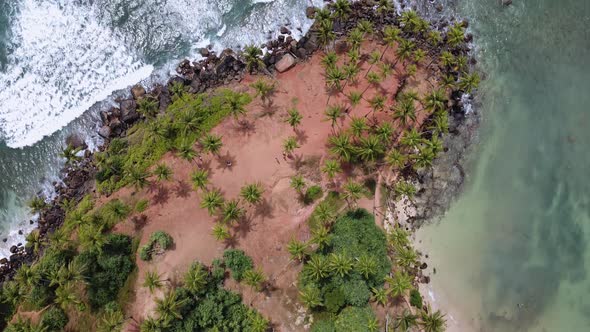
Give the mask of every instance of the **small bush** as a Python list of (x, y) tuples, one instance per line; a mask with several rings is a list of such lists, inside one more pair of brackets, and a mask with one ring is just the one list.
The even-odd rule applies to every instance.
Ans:
[(354, 306), (363, 306), (367, 305), (371, 295), (371, 293), (366, 283), (362, 280), (352, 280), (354, 281), (347, 282), (341, 287), (346, 290), (345, 293), (347, 303)]
[(309, 187), (306, 191), (304, 195), (304, 200), (305, 204), (310, 204), (312, 203), (316, 200), (322, 197), (323, 192), (321, 187), (317, 185), (314, 185)]
[(346, 301), (345, 295), (341, 288), (336, 288), (325, 293), (324, 300), (324, 304), (327, 311), (332, 313), (336, 313), (345, 305)]
[(231, 276), (237, 281), (241, 281), (245, 272), (253, 268), (253, 262), (251, 258), (244, 253), (244, 251), (236, 249), (229, 249), (224, 252), (223, 256), (225, 264), (231, 271)]
[(419, 291), (415, 289), (412, 289), (410, 292), (410, 304), (415, 307), (421, 309), (423, 305), (423, 303), (421, 295)]
[(173, 239), (168, 233), (161, 231), (156, 231), (150, 236), (150, 240), (149, 241), (151, 245), (158, 244), (158, 245), (161, 249), (165, 250), (169, 249), (172, 245), (173, 243)]
[(145, 199), (142, 199), (137, 202), (135, 206), (135, 211), (139, 213), (143, 212), (148, 208), (149, 204), (149, 200)]
[(44, 312), (41, 321), (41, 325), (45, 328), (47, 332), (54, 332), (63, 331), (69, 319), (65, 313), (62, 309), (56, 306), (52, 306)]
[(27, 302), (32, 305), (34, 310), (40, 310), (45, 306), (50, 303), (53, 297), (53, 292), (43, 283), (39, 283), (33, 287), (28, 295)]
[(146, 261), (150, 261), (152, 258), (151, 252), (151, 248), (150, 246), (146, 244), (147, 245), (142, 246), (139, 251), (139, 256), (141, 260)]
[(310, 331), (313, 332), (336, 332), (335, 325), (334, 321), (329, 319), (322, 319), (320, 320), (316, 320), (312, 325)]
[(349, 332), (368, 331), (367, 327), (367, 323), (375, 318), (375, 314), (373, 312), (370, 307), (347, 307), (339, 314), (335, 322), (335, 330), (339, 332)]

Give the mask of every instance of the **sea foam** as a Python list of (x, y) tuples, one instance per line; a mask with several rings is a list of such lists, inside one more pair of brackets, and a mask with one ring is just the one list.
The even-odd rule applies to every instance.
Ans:
[(106, 98), (114, 91), (125, 88), (149, 76), (154, 67), (142, 63), (125, 45), (119, 36), (100, 24), (95, 18), (93, 12), (73, 5), (65, 5), (58, 1), (47, 1), (23, 0), (20, 5), (19, 12), (13, 19), (11, 48), (13, 52), (9, 55), (7, 70), (0, 75), (0, 127), (7, 145), (12, 148), (23, 147), (34, 143), (58, 130), (79, 116), (97, 102)]

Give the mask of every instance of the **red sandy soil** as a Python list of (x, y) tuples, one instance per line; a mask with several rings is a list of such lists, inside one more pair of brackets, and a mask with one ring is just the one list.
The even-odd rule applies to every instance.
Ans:
[[(248, 207), (246, 221), (233, 231), (236, 236), (232, 246), (243, 250), (252, 257), (256, 266), (261, 268), (270, 281), (270, 291), (255, 294), (249, 287), (228, 280), (225, 285), (243, 294), (244, 302), (251, 305), (272, 321), (276, 331), (304, 331), (303, 319), (305, 311), (297, 301), (297, 276), (301, 266), (291, 260), (285, 246), (291, 238), (305, 240), (310, 237), (306, 221), (314, 207), (301, 204), (290, 186), (290, 177), (302, 171), (308, 183), (321, 183), (325, 189), (328, 182), (321, 178), (319, 166), (328, 155), (326, 143), (332, 131), (330, 122), (323, 120), (328, 98), (325, 85), (324, 70), (320, 65), (321, 55), (317, 53), (308, 61), (276, 77), (278, 88), (272, 100), (272, 115), (264, 115), (270, 111), (258, 98), (248, 106), (249, 113), (246, 118), (253, 127), (249, 130), (242, 130), (234, 119), (227, 119), (214, 129), (215, 133), (223, 135), (222, 160), (203, 155), (204, 164), (210, 167), (210, 188), (219, 188), (227, 199), (237, 198), (241, 187), (248, 183), (258, 182), (265, 188), (264, 203), (257, 207)], [(152, 232), (160, 230), (168, 232), (174, 239), (175, 247), (149, 263), (136, 258), (139, 274), (134, 286), (135, 298), (128, 308), (128, 314), (139, 321), (153, 312), (155, 296), (141, 286), (146, 271), (156, 269), (165, 279), (180, 280), (190, 264), (196, 260), (209, 265), (214, 258), (221, 257), (226, 245), (215, 240), (211, 234), (215, 219), (199, 207), (201, 195), (191, 189), (190, 174), (197, 166), (197, 161), (189, 163), (169, 153), (161, 161), (173, 169), (173, 179), (160, 187), (156, 185), (134, 194), (131, 188), (124, 188), (107, 199), (120, 198), (128, 202), (148, 197), (151, 205), (145, 212), (149, 219), (141, 232), (141, 244), (145, 243)], [(284, 139), (295, 134), (293, 130), (285, 121), (286, 111), (295, 106), (304, 117), (297, 135), (301, 147), (296, 150), (293, 158), (283, 159), (282, 146)], [(386, 108), (394, 103), (393, 99), (398, 83), (394, 74), (382, 82), (378, 90), (388, 98)], [(364, 116), (371, 112), (367, 100), (378, 92), (371, 87), (365, 95), (365, 101), (349, 112), (353, 116)], [(232, 89), (254, 92), (248, 85), (260, 77), (248, 77)], [(118, 225), (116, 231), (137, 235), (130, 220)], [(340, 104), (349, 107), (346, 96), (341, 93), (330, 97), (330, 105)], [(352, 90), (363, 91), (368, 83), (362, 78), (357, 86), (346, 86), (345, 94)], [(362, 50), (366, 53), (383, 47), (367, 41)], [(384, 58), (394, 63), (394, 49), (390, 49)], [(373, 210), (373, 200), (361, 201), (363, 207)], [(364, 76), (370, 64), (363, 62), (360, 77)], [(427, 83), (423, 82), (416, 90), (428, 90)], [(392, 112), (384, 112), (380, 117), (390, 117)], [(304, 165), (298, 170), (297, 160), (302, 160)], [(228, 168), (224, 160), (232, 160), (232, 166)], [(426, 117), (418, 112), (419, 123)], [(418, 79), (424, 76), (422, 68), (417, 75)], [(346, 126), (350, 119), (346, 118), (341, 125)]]

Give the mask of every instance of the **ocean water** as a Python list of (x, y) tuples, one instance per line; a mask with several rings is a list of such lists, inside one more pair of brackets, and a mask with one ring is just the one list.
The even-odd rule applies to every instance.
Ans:
[(260, 44), (275, 35), (281, 25), (288, 25), (296, 38), (306, 32), (312, 22), (305, 17), (305, 8), (310, 5), (323, 6), (323, 0), (29, 0), (0, 0), (0, 240), (7, 238), (7, 243), (0, 242), (0, 256), (5, 256), (10, 244), (24, 241), (17, 231), (33, 228), (29, 221), (32, 217), (25, 207), (27, 201), (37, 192), (51, 193), (51, 182), (59, 180), (59, 170), (63, 162), (57, 157), (64, 145), (64, 139), (71, 133), (80, 133), (95, 147), (100, 141), (96, 134), (97, 112), (110, 104), (116, 95), (124, 94), (126, 88), (138, 82), (148, 85), (165, 80), (173, 72), (178, 61), (186, 57), (197, 59), (199, 47), (210, 45), (219, 51), (226, 47), (237, 48), (250, 43)]
[(462, 0), (457, 2), (456, 12), (470, 20), (470, 28), (476, 37), (476, 52), (480, 68), (487, 73), (479, 92), (480, 110), (483, 118), (479, 141), (466, 162), (468, 175), (464, 191), (441, 220), (423, 228), (417, 234), (418, 247), (430, 256), (427, 260), (432, 277), (428, 298), (448, 312), (447, 317), (456, 330), (509, 332), (514, 331), (590, 331), (590, 182), (588, 178), (590, 167), (590, 3), (586, 0), (514, 0), (511, 7), (502, 7), (500, 1)]

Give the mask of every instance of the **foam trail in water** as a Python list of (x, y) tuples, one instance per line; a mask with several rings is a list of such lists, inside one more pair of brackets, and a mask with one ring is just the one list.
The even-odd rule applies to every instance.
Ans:
[(6, 72), (0, 74), (0, 128), (9, 147), (21, 147), (30, 145), (61, 128), (79, 116), (95, 103), (108, 97), (113, 91), (122, 89), (149, 76), (154, 68), (139, 61), (125, 46), (120, 38), (98, 22), (90, 10), (57, 1), (48, 1), (22, 0), (20, 14), (14, 18), (12, 48)]

